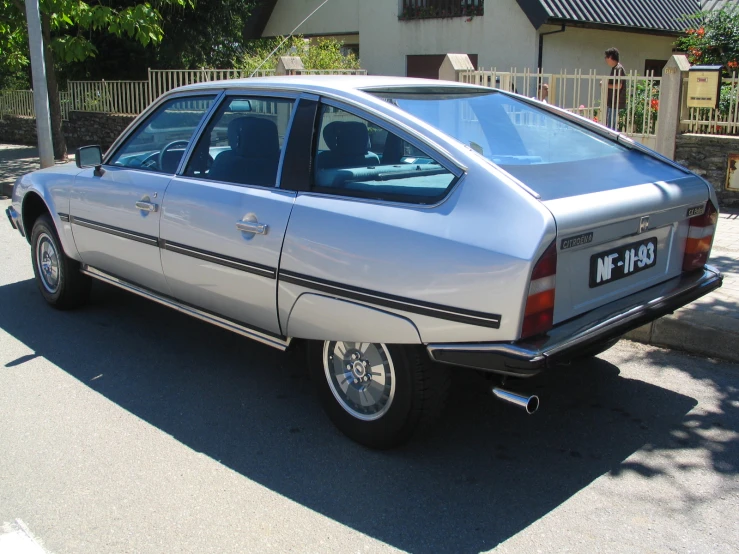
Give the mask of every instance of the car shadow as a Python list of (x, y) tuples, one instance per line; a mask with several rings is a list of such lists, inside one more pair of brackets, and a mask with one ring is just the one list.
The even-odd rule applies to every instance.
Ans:
[[(412, 552), (476, 552), (493, 548), (562, 504), (601, 475), (625, 471), (623, 461), (646, 444), (659, 448), (685, 448), (685, 435), (674, 436), (696, 403), (694, 399), (642, 381), (621, 378), (617, 367), (599, 358), (579, 366), (559, 369), (548, 377), (524, 384), (542, 397), (542, 409), (534, 417), (493, 400), (480, 376), (462, 371), (455, 375), (454, 397), (445, 416), (431, 434), (395, 451), (379, 452), (360, 447), (338, 433), (319, 409), (300, 357), (289, 356), (106, 285), (95, 283), (91, 305), (75, 312), (58, 312), (45, 305), (31, 279), (0, 287), (0, 327), (34, 351), (26, 357), (41, 356), (128, 411), (185, 444), (267, 488), (325, 516), (400, 549)], [(723, 453), (730, 465), (736, 444)], [(7, 365), (20, 365), (27, 359), (17, 359)]]

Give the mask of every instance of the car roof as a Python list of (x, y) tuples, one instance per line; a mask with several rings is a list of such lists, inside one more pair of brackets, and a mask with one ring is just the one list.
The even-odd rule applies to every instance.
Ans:
[(449, 87), (488, 90), (483, 87), (449, 81), (403, 77), (356, 75), (296, 75), (294, 76), (275, 76), (202, 82), (177, 88), (172, 91), (193, 91), (228, 88), (267, 89), (277, 89), (319, 93), (330, 90), (348, 92), (387, 87)]

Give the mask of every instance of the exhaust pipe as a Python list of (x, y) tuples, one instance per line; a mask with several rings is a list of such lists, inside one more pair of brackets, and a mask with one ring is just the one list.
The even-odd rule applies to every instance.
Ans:
[(539, 407), (539, 398), (535, 395), (528, 396), (522, 395), (496, 387), (492, 387), (492, 392), (496, 397), (524, 409), (529, 414), (535, 413)]

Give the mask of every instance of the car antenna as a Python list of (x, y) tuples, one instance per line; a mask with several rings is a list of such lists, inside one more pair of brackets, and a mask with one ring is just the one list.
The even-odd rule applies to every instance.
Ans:
[(279, 49), (283, 44), (289, 40), (298, 29), (301, 26), (330, 0), (324, 0), (321, 4), (312, 11), (305, 19), (300, 22), (282, 42), (268, 55), (252, 73), (249, 78), (253, 77), (259, 70)]

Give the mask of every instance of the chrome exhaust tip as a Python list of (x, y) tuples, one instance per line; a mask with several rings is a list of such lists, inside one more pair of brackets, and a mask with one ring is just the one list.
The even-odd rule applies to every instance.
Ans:
[(515, 405), (525, 410), (530, 415), (536, 412), (539, 407), (539, 399), (537, 395), (526, 396), (502, 389), (498, 387), (493, 387), (492, 390), (493, 395), (502, 400)]

